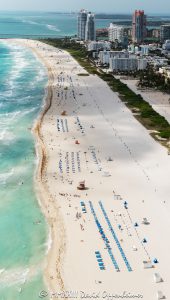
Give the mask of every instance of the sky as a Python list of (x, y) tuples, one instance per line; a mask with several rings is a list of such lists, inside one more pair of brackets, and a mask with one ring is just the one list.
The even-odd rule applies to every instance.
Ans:
[(32, 11), (36, 10), (37, 11), (77, 11), (81, 9), (81, 8), (85, 8), (94, 12), (99, 12), (120, 13), (130, 13), (136, 9), (143, 9), (147, 12), (145, 13), (158, 14), (162, 13), (170, 15), (170, 0), (111, 0), (29, 0), (25, 1), (21, 0), (0, 0), (0, 11), (5, 10), (15, 10)]

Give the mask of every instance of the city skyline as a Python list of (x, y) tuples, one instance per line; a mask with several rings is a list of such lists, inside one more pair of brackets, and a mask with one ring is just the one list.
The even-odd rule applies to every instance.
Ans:
[(0, 11), (8, 11), (6, 10), (14, 11), (55, 11), (66, 12), (73, 11), (77, 12), (82, 8), (84, 8), (97, 13), (101, 12), (106, 13), (118, 14), (119, 13), (123, 14), (130, 13), (137, 9), (145, 10), (146, 13), (159, 15), (161, 14), (166, 15), (170, 15), (170, 4), (167, 0), (163, 0), (159, 3), (154, 3), (156, 2), (152, 0), (148, 3), (146, 0), (140, 1), (131, 0), (131, 3), (127, 2), (124, 2), (124, 0), (119, 0), (119, 2), (114, 1), (110, 0), (106, 0), (104, 3), (100, 1), (100, 3), (96, 0), (92, 2), (89, 0), (85, 1), (85, 0), (81, 1), (81, 4), (76, 1), (78, 0), (72, 0), (71, 2), (68, 0), (63, 0), (60, 4), (53, 0), (49, 0), (48, 2), (39, 0), (37, 1), (30, 0), (29, 3), (24, 3), (20, 0), (11, 1), (13, 0), (8, 0), (0, 4)]

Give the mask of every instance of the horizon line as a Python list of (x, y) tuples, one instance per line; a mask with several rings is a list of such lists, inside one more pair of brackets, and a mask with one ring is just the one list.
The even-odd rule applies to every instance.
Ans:
[[(0, 11), (3, 13), (4, 12), (24, 12), (30, 13), (28, 12), (45, 13), (54, 13), (71, 14), (75, 14), (79, 13), (79, 10), (71, 10), (67, 11), (63, 10), (64, 11), (60, 10), (58, 11), (52, 10), (33, 10), (13, 9), (9, 9), (7, 10), (5, 9)], [(113, 12), (92, 11), (96, 14), (111, 15), (131, 15), (136, 10), (134, 9), (133, 11), (129, 12)], [(148, 11), (144, 10), (146, 14), (149, 14), (151, 16), (170, 16), (170, 13), (168, 14), (164, 12), (160, 13), (146, 12)]]

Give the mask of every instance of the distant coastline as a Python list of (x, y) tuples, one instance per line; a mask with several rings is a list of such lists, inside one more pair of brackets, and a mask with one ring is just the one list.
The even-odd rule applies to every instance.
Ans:
[[(75, 12), (66, 13), (62, 12), (11, 12), (0, 11), (0, 38), (31, 38), (35, 39), (48, 38), (62, 38), (66, 36), (74, 36), (77, 32), (77, 13)], [(109, 24), (112, 22), (116, 24), (122, 25), (130, 27), (132, 20), (132, 14), (114, 14), (96, 13), (96, 29), (109, 27)], [(155, 16), (147, 14), (148, 22), (148, 28), (158, 27), (162, 24), (170, 23), (170, 16), (165, 15)]]

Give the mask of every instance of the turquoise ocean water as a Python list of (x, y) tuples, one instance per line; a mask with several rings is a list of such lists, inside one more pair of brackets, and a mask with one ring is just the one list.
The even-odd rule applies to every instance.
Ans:
[[(66, 13), (44, 12), (5, 12), (0, 11), (0, 38), (17, 37), (27, 37), (35, 38), (42, 37), (61, 37), (73, 35), (77, 33), (77, 14)], [(108, 27), (111, 22), (117, 23), (121, 24), (121, 21), (127, 21), (131, 22), (133, 16), (129, 15), (125, 17), (119, 15), (115, 15), (109, 19), (96, 19), (96, 28)], [(148, 15), (148, 20), (155, 20), (170, 21), (170, 16), (164, 17), (159, 16), (149, 17)]]
[(30, 129), (32, 126), (41, 108), (45, 92), (44, 88), (47, 83), (47, 77), (46, 70), (43, 66), (36, 58), (31, 51), (23, 47), (5, 42), (0, 42), (0, 300), (32, 300), (39, 299), (38, 294), (44, 287), (42, 276), (42, 264), (45, 253), (47, 250), (47, 227), (37, 201), (34, 184), (34, 176), (37, 162), (35, 152), (35, 143)]
[[(33, 38), (44, 37), (62, 37), (66, 36), (75, 35), (77, 31), (77, 14), (61, 14), (57, 13), (37, 12), (0, 12), (0, 38), (17, 37), (25, 37), (25, 38), (29, 37)], [(111, 20), (96, 20), (96, 28), (106, 27), (110, 25)]]

